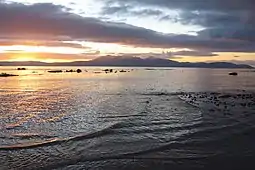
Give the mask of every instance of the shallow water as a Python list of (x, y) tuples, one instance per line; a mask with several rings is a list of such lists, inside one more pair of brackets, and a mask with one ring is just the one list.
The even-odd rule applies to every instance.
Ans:
[[(63, 73), (51, 74), (46, 71), (57, 69), (71, 69), (73, 68), (49, 67), (30, 67), (25, 71), (18, 71), (13, 67), (0, 67), (0, 71), (20, 75), (15, 77), (0, 78), (0, 158), (0, 169), (167, 169), (171, 168), (176, 169), (213, 169), (217, 168), (234, 169), (247, 168), (252, 164), (255, 157), (254, 132), (255, 120), (254, 111), (255, 73), (248, 70), (236, 70), (240, 76), (229, 76), (228, 73), (234, 70), (218, 69), (197, 69), (175, 68), (171, 70), (163, 68), (148, 69), (144, 68), (124, 68), (130, 72), (123, 73), (108, 73), (100, 72), (106, 68), (92, 67), (84, 67), (82, 73)], [(201, 92), (216, 92), (221, 95), (230, 94), (234, 96), (242, 94), (248, 94), (252, 97), (238, 100), (233, 98), (225, 101), (228, 105), (227, 109), (211, 111), (211, 104), (203, 100), (197, 105), (191, 104), (180, 96), (187, 94), (197, 95)], [(232, 106), (232, 102), (252, 103), (248, 106)], [(113, 68), (121, 71), (123, 68)]]

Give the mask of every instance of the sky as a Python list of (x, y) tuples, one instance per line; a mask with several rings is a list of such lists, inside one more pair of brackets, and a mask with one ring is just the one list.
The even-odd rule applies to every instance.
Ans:
[(90, 60), (102, 56), (112, 55), (119, 56), (156, 57), (170, 59), (178, 61), (200, 62), (215, 61), (229, 61), (248, 64), (255, 65), (255, 4), (254, 0), (95, 0), (57, 0), (53, 1), (45, 0), (0, 0), (0, 60), (5, 61), (39, 61), (52, 62), (75, 61)]

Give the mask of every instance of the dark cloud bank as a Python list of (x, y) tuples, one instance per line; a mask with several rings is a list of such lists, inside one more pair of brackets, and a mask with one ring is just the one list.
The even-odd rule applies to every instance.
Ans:
[[(196, 52), (181, 51), (182, 55), (187, 55), (192, 54), (196, 56), (215, 56), (214, 52), (255, 52), (255, 20), (254, 13), (255, 2), (252, 0), (161, 0), (123, 0), (106, 0), (108, 6), (103, 8), (103, 13), (107, 14), (111, 13), (126, 12), (128, 16), (130, 8), (142, 6), (143, 7), (149, 7), (140, 11), (136, 11), (136, 15), (164, 15), (163, 10), (177, 10), (181, 13), (174, 21), (189, 24), (204, 26), (205, 30), (198, 32), (197, 36), (188, 35), (164, 34), (147, 29), (130, 25), (123, 23), (105, 22), (95, 18), (82, 17), (72, 13), (66, 7), (49, 3), (39, 3), (32, 5), (26, 5), (19, 3), (5, 3), (0, 0), (0, 39), (7, 41), (11, 41), (21, 39), (51, 41), (80, 40), (115, 43), (144, 47), (177, 48), (190, 48)], [(163, 16), (166, 18), (171, 18), (171, 16)]]

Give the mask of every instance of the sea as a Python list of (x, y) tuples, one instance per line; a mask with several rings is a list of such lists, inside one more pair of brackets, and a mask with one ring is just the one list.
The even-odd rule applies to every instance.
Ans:
[[(104, 170), (128, 170), (209, 169), (255, 169), (255, 83), (255, 72), (251, 69), (214, 69), (192, 68), (146, 68), (90, 67), (26, 67), (26, 70), (17, 70), (17, 67), (0, 67), (0, 73), (6, 73), (20, 75), (12, 77), (0, 77), (0, 170), (52, 169), (61, 170), (77, 169)], [(204, 94), (211, 96), (215, 94), (225, 99), (230, 95), (234, 96), (229, 103), (225, 103), (226, 110), (214, 110), (198, 105), (192, 105), (180, 96), (189, 94), (197, 96)], [(71, 70), (81, 69), (82, 73), (71, 72), (49, 73), (48, 70)], [(237, 101), (244, 101), (243, 106), (232, 110)], [(239, 76), (230, 76), (228, 72), (237, 72)], [(102, 70), (113, 69), (111, 73)], [(248, 95), (247, 99), (244, 95)]]

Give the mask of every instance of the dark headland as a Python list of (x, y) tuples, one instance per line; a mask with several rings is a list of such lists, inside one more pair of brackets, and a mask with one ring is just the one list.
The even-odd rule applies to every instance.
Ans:
[(249, 65), (240, 64), (236, 64), (228, 62), (213, 62), (209, 63), (203, 62), (192, 63), (188, 62), (179, 62), (171, 60), (158, 58), (151, 57), (149, 58), (129, 57), (117, 56), (103, 56), (105, 57), (100, 57), (93, 60), (87, 61), (64, 62), (52, 63), (37, 62), (33, 61), (21, 62), (0, 62), (0, 66), (106, 66), (127, 67), (180, 67), (201, 68), (244, 68), (248, 69), (253, 67)]

